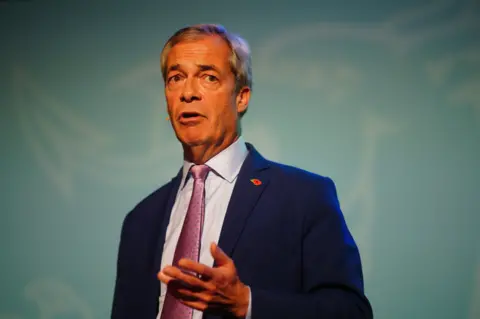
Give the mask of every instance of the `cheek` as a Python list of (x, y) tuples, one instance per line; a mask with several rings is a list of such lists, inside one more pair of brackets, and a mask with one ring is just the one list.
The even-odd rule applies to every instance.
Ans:
[(217, 109), (215, 111), (214, 121), (211, 122), (212, 127), (218, 134), (222, 134), (226, 131), (229, 131), (235, 128), (237, 119), (236, 112), (236, 107), (232, 103), (231, 99), (224, 99), (223, 104), (217, 105)]
[(176, 98), (170, 95), (166, 97), (166, 105), (168, 113), (169, 113), (171, 116), (174, 111), (176, 107), (176, 102), (175, 104)]

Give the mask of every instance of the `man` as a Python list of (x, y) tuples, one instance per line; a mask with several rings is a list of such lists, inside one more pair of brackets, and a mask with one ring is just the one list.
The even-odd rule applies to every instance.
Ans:
[(330, 179), (292, 167), (268, 161), (241, 137), (240, 120), (247, 110), (252, 86), (250, 51), (246, 42), (217, 25), (197, 25), (181, 29), (168, 40), (161, 54), (161, 68), (165, 83), (165, 93), (170, 121), (184, 152), (184, 166), (175, 178), (142, 201), (126, 216), (122, 229), (118, 258), (116, 283), (111, 318), (151, 319), (252, 318), (373, 318), (372, 310), (363, 292), (362, 268), (357, 247), (345, 223), (338, 201), (334, 184)]

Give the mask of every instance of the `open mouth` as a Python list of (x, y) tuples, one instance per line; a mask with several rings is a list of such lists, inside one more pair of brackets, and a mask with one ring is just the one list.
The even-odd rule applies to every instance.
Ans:
[(201, 116), (201, 114), (196, 112), (182, 112), (180, 115), (180, 119), (187, 119), (199, 117)]
[(191, 123), (199, 121), (203, 116), (203, 115), (197, 112), (193, 111), (187, 111), (189, 112), (184, 112), (180, 113), (179, 118), (179, 122), (182, 123)]

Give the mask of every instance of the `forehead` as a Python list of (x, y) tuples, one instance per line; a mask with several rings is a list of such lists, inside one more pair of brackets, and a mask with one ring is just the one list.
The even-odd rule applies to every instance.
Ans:
[(215, 65), (220, 68), (229, 67), (229, 60), (231, 51), (225, 40), (218, 36), (205, 36), (194, 40), (188, 40), (180, 42), (174, 45), (168, 54), (167, 59), (167, 71), (170, 66), (175, 65), (186, 66), (195, 64), (196, 65)]

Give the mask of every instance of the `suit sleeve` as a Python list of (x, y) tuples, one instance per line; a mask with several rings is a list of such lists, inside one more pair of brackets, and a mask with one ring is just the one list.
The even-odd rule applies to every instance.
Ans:
[(122, 225), (117, 261), (117, 268), (115, 286), (112, 306), (111, 313), (111, 319), (117, 319), (126, 318), (128, 313), (127, 307), (129, 300), (128, 291), (128, 278), (127, 273), (128, 267), (127, 263), (129, 259), (127, 255), (128, 249), (126, 249), (127, 241), (129, 230), (129, 219), (131, 213), (126, 216)]
[(329, 178), (324, 178), (320, 185), (310, 188), (312, 192), (309, 197), (308, 211), (303, 215), (302, 262), (302, 293), (281, 293), (274, 291), (251, 288), (252, 304), (252, 319), (274, 318), (331, 319), (329, 318), (368, 319), (373, 318), (371, 306), (363, 293), (363, 278), (360, 257), (357, 247), (347, 227), (339, 205), (334, 183)]

